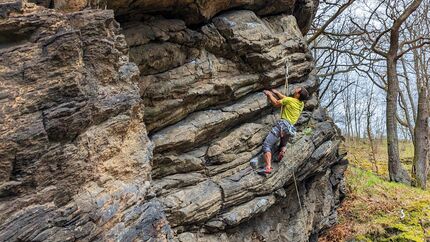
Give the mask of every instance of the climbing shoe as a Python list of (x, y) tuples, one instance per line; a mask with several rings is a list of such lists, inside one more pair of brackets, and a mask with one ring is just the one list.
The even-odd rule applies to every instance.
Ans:
[(269, 167), (271, 168), (267, 168), (267, 166), (264, 171), (265, 174), (270, 174), (272, 172), (273, 168)]
[(265, 175), (263, 176), (270, 174), (272, 172), (273, 168), (269, 168), (268, 167), (260, 169), (256, 172), (260, 175)]

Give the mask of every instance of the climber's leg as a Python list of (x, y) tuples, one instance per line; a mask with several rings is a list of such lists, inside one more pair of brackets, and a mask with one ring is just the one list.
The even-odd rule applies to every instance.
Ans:
[(272, 169), (271, 162), (272, 157), (272, 153), (270, 152), (265, 152), (263, 156), (264, 156), (264, 158), (266, 165), (264, 172), (264, 173), (268, 174), (271, 173)]
[(280, 129), (278, 125), (275, 125), (264, 140), (262, 149), (263, 153), (263, 158), (266, 165), (265, 170), (265, 174), (269, 173), (272, 169), (271, 163), (272, 155), (272, 149), (277, 141), (280, 135)]
[(280, 142), (279, 146), (278, 161), (281, 161), (283, 158), (286, 151), (286, 145), (288, 141), (292, 141), (290, 140), (296, 135), (296, 131), (295, 127), (286, 121), (283, 121), (282, 126), (282, 133)]
[(280, 162), (282, 160), (286, 150), (286, 145), (289, 137), (289, 133), (283, 131), (283, 133), (280, 139), (280, 141), (278, 149), (278, 154), (277, 161)]

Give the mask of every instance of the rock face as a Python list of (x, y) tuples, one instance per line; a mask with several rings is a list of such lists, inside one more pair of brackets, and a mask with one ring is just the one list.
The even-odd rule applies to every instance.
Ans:
[(10, 13), (8, 18), (0, 20), (1, 36), (13, 35), (13, 39), (2, 39), (0, 54), (1, 63), (0, 118), (0, 168), (0, 241), (55, 241), (92, 240), (130, 240), (134, 238), (170, 238), (172, 234), (160, 202), (144, 198), (150, 187), (152, 148), (143, 120), (143, 107), (136, 82), (139, 77), (139, 71), (136, 65), (129, 62), (127, 45), (124, 36), (119, 33), (119, 25), (114, 19), (113, 11), (89, 11), (64, 14), (48, 9), (41, 9), (30, 5), (21, 13)]
[[(344, 195), (343, 174), (347, 165), (339, 148), (341, 144), (340, 133), (331, 120), (319, 106), (317, 96), (318, 86), (313, 61), (303, 37), (314, 15), (318, 1), (166, 1), (33, 1), (39, 5), (15, 0), (1, 5), (4, 18), (0, 19), (0, 168), (0, 241), (149, 241), (237, 241), (242, 239), (255, 241), (315, 241), (320, 233), (337, 222), (336, 210)], [(268, 88), (283, 88), (286, 65), (289, 70), (289, 94), (297, 86), (306, 87), (312, 94), (297, 125), (298, 134), (287, 147), (287, 152), (283, 160), (274, 164), (274, 171), (268, 178), (257, 175), (249, 163), (261, 161), (261, 145), (279, 111), (273, 109), (261, 91)], [(97, 4), (105, 5), (113, 10), (89, 9)]]
[(266, 15), (285, 14), (294, 15), (299, 21), (299, 25), (303, 32), (307, 32), (319, 4), (319, 0), (279, 0), (275, 1), (259, 0), (219, 0), (215, 1), (203, 0), (199, 1), (183, 0), (83, 0), (29, 0), (45, 7), (52, 7), (63, 10), (79, 11), (88, 7), (103, 8), (107, 8), (115, 10), (116, 15), (122, 20), (135, 20), (141, 18), (143, 14), (150, 14), (154, 15), (161, 14), (184, 20), (188, 24), (195, 25), (207, 22), (218, 13), (231, 9), (241, 9), (250, 10), (259, 15)]

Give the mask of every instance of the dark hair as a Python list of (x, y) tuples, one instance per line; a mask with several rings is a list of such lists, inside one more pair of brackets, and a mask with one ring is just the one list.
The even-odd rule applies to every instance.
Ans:
[(303, 87), (301, 87), (299, 100), (302, 101), (308, 100), (309, 98), (309, 94), (307, 90)]

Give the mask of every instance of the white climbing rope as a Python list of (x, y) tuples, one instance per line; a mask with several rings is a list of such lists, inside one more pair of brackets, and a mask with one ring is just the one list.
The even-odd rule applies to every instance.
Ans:
[[(288, 59), (286, 59), (285, 64), (285, 81), (283, 94), (286, 95), (288, 90), (288, 84), (289, 72)], [(300, 195), (298, 189), (297, 181), (296, 180), (295, 171), (293, 171), (293, 178), (296, 192), (298, 201), (299, 202), (300, 212), (304, 211), (303, 210), (301, 202)], [(282, 118), (283, 109), (283, 105), (281, 105), (281, 110), (280, 117)], [(276, 120), (274, 116), (271, 116), (275, 124), (276, 122)], [(282, 137), (282, 126), (281, 128), (281, 139)]]
[(298, 201), (299, 203), (301, 213), (303, 211), (300, 197), (297, 184), (294, 170), (293, 173), (293, 178), (294, 182), (297, 195)]
[(284, 89), (284, 93), (287, 93), (288, 89), (288, 84), (289, 72), (288, 59), (286, 59), (285, 64), (285, 82)]
[[(288, 59), (286, 59), (285, 64), (285, 81), (283, 94), (287, 96), (288, 96), (287, 94), (288, 88), (288, 84), (289, 72)], [(280, 115), (282, 118), (283, 109), (283, 105), (281, 105), (281, 111)], [(282, 136), (282, 131), (281, 134)]]
[[(287, 95), (288, 87), (289, 69), (288, 63), (288, 59), (286, 59), (285, 64), (285, 78), (284, 91), (284, 95)], [(300, 197), (298, 189), (297, 181), (296, 180), (295, 171), (293, 171), (293, 178), (296, 192), (298, 201), (299, 203), (301, 213), (303, 211)], [(282, 116), (283, 110), (283, 106), (281, 104), (281, 118)], [(282, 126), (281, 128), (281, 138), (282, 136)]]

